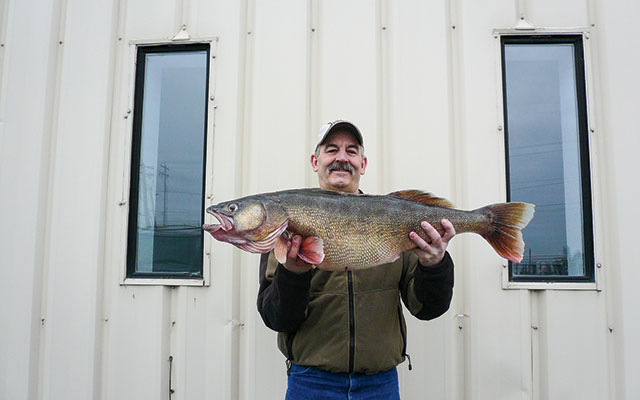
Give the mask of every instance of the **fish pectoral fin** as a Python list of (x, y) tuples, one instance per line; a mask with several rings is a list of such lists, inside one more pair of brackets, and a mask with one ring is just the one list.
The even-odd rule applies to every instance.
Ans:
[(446, 208), (454, 208), (453, 204), (449, 200), (442, 198), (437, 197), (430, 193), (425, 192), (418, 190), (403, 190), (390, 193), (388, 194), (391, 196), (397, 197), (409, 200)]
[(286, 261), (289, 247), (289, 242), (281, 236), (276, 239), (276, 241), (274, 249), (274, 253), (275, 257), (279, 263), (284, 265)]
[(301, 246), (298, 254), (299, 258), (310, 264), (315, 265), (321, 264), (324, 259), (323, 240), (316, 236), (310, 236), (305, 238)]

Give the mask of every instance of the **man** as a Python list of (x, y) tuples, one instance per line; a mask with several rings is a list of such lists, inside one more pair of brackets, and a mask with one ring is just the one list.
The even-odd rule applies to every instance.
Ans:
[[(430, 242), (424, 240), (413, 231), (410, 236), (417, 246), (415, 250), (405, 253), (393, 263), (363, 270), (333, 272), (316, 269), (297, 257), (302, 237), (297, 235), (292, 238), (285, 264), (279, 264), (271, 252), (261, 257), (258, 309), (267, 327), (278, 331), (278, 346), (287, 359), (289, 377), (286, 399), (359, 399), (398, 399), (399, 393), (396, 366), (406, 358), (406, 329), (400, 298), (415, 317), (426, 320), (440, 316), (449, 309), (453, 286), (453, 263), (446, 250), (448, 243), (455, 234), (452, 224), (446, 220), (441, 220), (445, 231), (442, 236), (425, 221), (422, 226)], [(348, 121), (336, 120), (323, 126), (320, 131), (315, 153), (311, 155), (311, 167), (317, 173), (320, 189), (360, 194), (359, 182), (367, 167), (362, 135), (355, 125)]]

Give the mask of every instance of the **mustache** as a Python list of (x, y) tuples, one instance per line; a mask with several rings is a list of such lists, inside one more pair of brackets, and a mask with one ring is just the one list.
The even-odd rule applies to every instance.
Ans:
[(347, 162), (343, 162), (337, 161), (327, 166), (327, 171), (330, 173), (337, 170), (343, 170), (347, 171), (351, 174), (353, 175), (355, 171), (354, 167), (350, 164)]

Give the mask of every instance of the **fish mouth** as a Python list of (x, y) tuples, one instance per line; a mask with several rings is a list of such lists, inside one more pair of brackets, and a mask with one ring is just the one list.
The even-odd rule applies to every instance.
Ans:
[(208, 232), (213, 233), (222, 230), (225, 232), (227, 232), (233, 229), (233, 220), (229, 217), (216, 211), (209, 208), (206, 211), (217, 219), (219, 223), (217, 224), (203, 224), (202, 229)]

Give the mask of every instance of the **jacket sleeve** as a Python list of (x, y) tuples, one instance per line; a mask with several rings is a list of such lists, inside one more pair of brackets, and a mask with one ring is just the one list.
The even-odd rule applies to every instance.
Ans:
[(261, 255), (259, 281), (260, 285), (257, 300), (257, 308), (266, 326), (273, 330), (280, 332), (295, 332), (305, 319), (309, 297), (309, 291), (311, 276), (311, 271), (301, 274), (290, 272), (275, 260), (273, 253)]
[(454, 264), (448, 252), (446, 252), (444, 258), (438, 265), (430, 267), (425, 267), (420, 264), (416, 255), (410, 252), (402, 254), (403, 260), (403, 277), (401, 283), (401, 293), (403, 301), (411, 313), (418, 318), (422, 320), (429, 320), (438, 317), (446, 312), (449, 308), (453, 294), (454, 278)]

